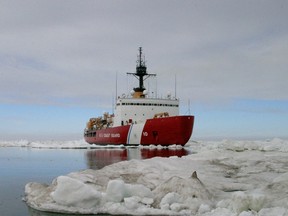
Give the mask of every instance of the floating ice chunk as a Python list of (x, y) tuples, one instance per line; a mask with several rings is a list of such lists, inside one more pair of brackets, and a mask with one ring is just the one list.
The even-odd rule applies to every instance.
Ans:
[[(107, 201), (118, 202), (120, 202), (124, 200), (124, 198), (135, 196), (142, 198), (153, 198), (153, 194), (152, 194), (151, 190), (143, 185), (137, 184), (131, 185), (133, 184), (125, 184), (123, 180), (117, 179), (115, 180), (110, 180), (108, 183), (105, 196)], [(150, 203), (152, 201), (150, 200), (143, 200)]]
[(205, 204), (201, 204), (199, 207), (198, 212), (200, 214), (202, 214), (210, 211), (211, 209), (209, 205)]
[(249, 207), (250, 209), (258, 212), (259, 211), (262, 209), (266, 201), (266, 199), (265, 195), (261, 194), (252, 194), (250, 195), (249, 196)]
[(245, 211), (249, 209), (249, 199), (247, 195), (243, 192), (241, 191), (237, 191), (239, 192), (234, 192), (232, 196), (232, 203), (231, 203), (233, 211), (237, 213), (242, 213), (240, 212)]
[(124, 198), (128, 196), (126, 190), (124, 181), (120, 180), (110, 180), (108, 183), (106, 191), (106, 195), (105, 197), (107, 201), (117, 202), (121, 202)]
[(91, 208), (94, 206), (99, 205), (102, 197), (101, 193), (96, 190), (92, 187), (76, 179), (71, 178), (67, 176), (60, 176), (57, 178), (56, 189), (51, 194), (52, 199), (57, 203), (61, 205), (76, 207), (85, 208)]
[(139, 208), (140, 203), (141, 199), (142, 198), (138, 197), (132, 196), (134, 197), (130, 197), (124, 198), (124, 200), (125, 206), (129, 209), (135, 209)]
[[(35, 206), (35, 209), (41, 208), (42, 204), (46, 202), (49, 198), (49, 192), (47, 192), (48, 185), (43, 184), (39, 183), (31, 182), (25, 185), (25, 193), (26, 197), (25, 200), (28, 201), (26, 202)], [(38, 200), (41, 200), (43, 203), (39, 203)]]
[(186, 205), (181, 203), (175, 202), (176, 203), (172, 203), (170, 206), (170, 209), (175, 212), (179, 212), (184, 209), (186, 209), (189, 207)]
[(125, 184), (127, 192), (128, 192), (129, 196), (138, 196), (142, 198), (148, 197), (146, 198), (152, 198), (153, 196), (153, 195), (150, 189), (144, 186), (145, 185), (137, 184)]
[(260, 194), (248, 194), (242, 191), (237, 191), (232, 194), (232, 199), (230, 200), (223, 200), (220, 202), (218, 204), (219, 207), (227, 207), (231, 209), (234, 212), (239, 214), (239, 213), (252, 210), (253, 211), (258, 212), (264, 205), (266, 200), (264, 195)]
[(154, 200), (153, 198), (149, 198), (145, 197), (141, 199), (141, 203), (146, 204), (144, 205), (151, 206), (149, 205), (153, 204)]
[(165, 148), (165, 146), (159, 145), (156, 146), (157, 149), (161, 149)]
[(165, 195), (162, 199), (160, 203), (160, 208), (166, 210), (171, 210), (175, 212), (178, 212), (184, 209), (186, 209), (189, 207), (182, 203), (181, 195), (180, 195), (176, 193), (172, 192)]
[(170, 209), (170, 205), (174, 203), (180, 203), (182, 202), (181, 197), (180, 195), (174, 192), (173, 192), (166, 194), (162, 199), (160, 203), (160, 208), (163, 209)]

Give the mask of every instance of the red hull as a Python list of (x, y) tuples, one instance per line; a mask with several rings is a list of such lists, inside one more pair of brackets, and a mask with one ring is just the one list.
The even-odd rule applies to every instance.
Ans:
[(174, 117), (160, 118), (152, 119), (148, 119), (144, 127), (143, 132), (148, 133), (148, 136), (142, 136), (141, 143), (143, 145), (155, 144), (158, 145), (172, 145), (170, 144), (184, 145), (188, 142), (190, 138), (192, 133), (194, 120), (194, 116), (176, 116)]
[[(185, 145), (189, 140), (192, 134), (194, 121), (194, 116), (175, 116), (171, 117), (159, 118), (148, 119), (144, 125), (140, 127), (136, 124), (122, 126), (96, 130), (96, 134), (90, 133), (90, 136), (86, 134), (84, 137), (86, 142), (92, 144), (109, 145), (107, 144), (118, 145), (123, 144), (144, 145), (148, 145), (153, 144), (166, 146), (175, 144), (180, 145)], [(135, 137), (138, 137), (140, 143), (135, 143)]]

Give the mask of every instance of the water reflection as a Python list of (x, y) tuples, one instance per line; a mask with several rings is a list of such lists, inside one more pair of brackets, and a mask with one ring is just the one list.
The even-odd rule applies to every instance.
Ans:
[(106, 166), (117, 162), (134, 159), (148, 159), (154, 157), (169, 157), (174, 156), (181, 157), (190, 154), (190, 152), (184, 148), (178, 149), (167, 149), (169, 148), (161, 149), (156, 149), (134, 148), (108, 149), (104, 148), (106, 149), (96, 149), (87, 151), (86, 155), (87, 163), (88, 168), (93, 169), (100, 169)]

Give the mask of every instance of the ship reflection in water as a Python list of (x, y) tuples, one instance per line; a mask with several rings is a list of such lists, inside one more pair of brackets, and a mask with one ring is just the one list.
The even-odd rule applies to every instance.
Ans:
[(104, 148), (106, 149), (96, 149), (87, 151), (86, 155), (87, 163), (87, 167), (91, 169), (100, 169), (106, 166), (117, 162), (135, 159), (141, 160), (156, 157), (169, 157), (174, 156), (181, 157), (190, 154), (190, 152), (184, 148), (178, 149), (171, 149), (167, 148), (163, 149), (129, 148), (124, 148), (116, 149), (114, 148), (108, 149)]

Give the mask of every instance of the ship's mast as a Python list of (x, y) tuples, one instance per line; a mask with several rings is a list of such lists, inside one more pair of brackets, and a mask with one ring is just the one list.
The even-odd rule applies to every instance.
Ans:
[(139, 53), (136, 68), (136, 73), (128, 73), (126, 74), (133, 75), (139, 80), (139, 86), (134, 88), (135, 93), (134, 93), (133, 97), (137, 98), (140, 97), (145, 97), (145, 95), (143, 93), (145, 89), (144, 84), (144, 80), (151, 76), (156, 76), (156, 74), (148, 74), (147, 72), (147, 68), (145, 64), (145, 61), (142, 55), (142, 47), (139, 47)]

